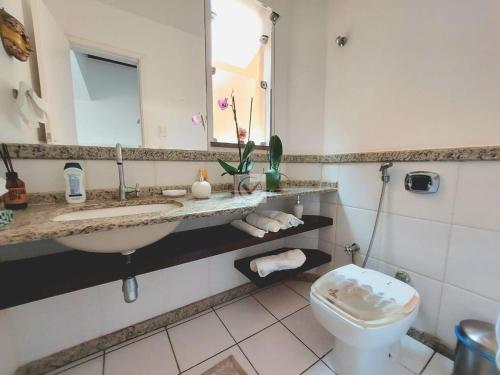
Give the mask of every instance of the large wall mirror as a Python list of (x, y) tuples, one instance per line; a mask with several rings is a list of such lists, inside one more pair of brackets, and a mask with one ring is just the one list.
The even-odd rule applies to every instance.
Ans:
[[(37, 51), (29, 61), (32, 67), (30, 79), (11, 77), (11, 86), (16, 89), (21, 81), (26, 81), (28, 87), (40, 92), (46, 114), (41, 129), (34, 131), (39, 121), (31, 121), (31, 130), (24, 129), (23, 121), (14, 121), (22, 100), (4, 105), (10, 112), (1, 142), (42, 143), (61, 145), (109, 146), (119, 143), (125, 146), (170, 149), (206, 150), (213, 146), (236, 145), (235, 128), (231, 111), (221, 112), (217, 105), (218, 99), (235, 95), (243, 143), (251, 139), (261, 145), (267, 144), (272, 126), (273, 35), (274, 25), (271, 9), (256, 0), (22, 0), (24, 19), (30, 25)], [(0, 60), (3, 72), (5, 66), (22, 62)]]

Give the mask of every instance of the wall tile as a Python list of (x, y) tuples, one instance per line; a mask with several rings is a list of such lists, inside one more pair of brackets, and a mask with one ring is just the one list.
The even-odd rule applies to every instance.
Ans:
[(321, 194), (321, 202), (323, 202), (333, 204), (337, 204), (338, 202), (338, 192), (328, 192), (330, 193), (325, 193)]
[[(11, 338), (17, 342), (22, 363), (28, 362), (102, 335), (102, 318), (100, 306), (100, 296), (95, 293), (96, 288), (89, 288), (7, 309), (0, 312), (0, 320), (9, 322), (15, 335)], [(75, 317), (78, 317), (78, 324), (75, 324)], [(121, 289), (116, 292), (121, 294)]]
[[(352, 263), (352, 259), (350, 254), (348, 254), (344, 251), (344, 247), (338, 246), (335, 247), (334, 262), (335, 268), (338, 268)], [(358, 266), (360, 263), (357, 262)]]
[(322, 180), (325, 181), (332, 182), (336, 182), (338, 181), (339, 173), (339, 164), (326, 164), (322, 166)]
[(465, 162), (460, 164), (454, 219), (455, 224), (490, 230), (500, 231), (500, 210), (496, 209), (500, 206), (500, 196), (498, 188), (500, 185), (500, 162)]
[(319, 201), (312, 201), (308, 200), (310, 201), (302, 201), (303, 207), (303, 214), (306, 215), (318, 215), (320, 214), (321, 204)]
[[(160, 186), (171, 185), (189, 185), (198, 179), (199, 173), (199, 168), (206, 168), (206, 163), (192, 162), (179, 162), (159, 161), (155, 161), (154, 165), (156, 180), (156, 184)], [(214, 177), (209, 172), (209, 179), (211, 182)]]
[(381, 185), (379, 169), (379, 164), (375, 163), (349, 164), (340, 164), (338, 183), (339, 183), (339, 200), (341, 204), (353, 207), (366, 209), (377, 210), (380, 193)]
[[(42, 192), (65, 191), (65, 182), (63, 172), (67, 160), (40, 160), (14, 159), (13, 164), (14, 170), (19, 173), (19, 178), (25, 182), (27, 191), (30, 193), (35, 192)], [(85, 172), (85, 185), (88, 189), (88, 170), (87, 161), (76, 161), (79, 162)], [(2, 163), (0, 163), (0, 175), (5, 179), (5, 169)]]
[(287, 247), (303, 249), (317, 249), (318, 247), (318, 240), (317, 236), (316, 238), (305, 237), (301, 235), (294, 235), (296, 236), (287, 237), (285, 240), (285, 246)]
[(369, 268), (371, 268), (384, 273), (392, 277), (394, 277), (397, 271), (403, 270), (409, 273), (410, 277), (410, 285), (416, 289), (420, 295), (421, 301), (418, 317), (412, 326), (431, 334), (435, 334), (436, 332), (442, 288), (443, 283), (404, 269), (400, 267), (380, 261), (376, 261), (373, 263), (369, 261)]
[(404, 267), (408, 269), (438, 280), (443, 280), (444, 275), (450, 225), (384, 213), (381, 217), (380, 225), (372, 252), (372, 256), (384, 261)]
[[(220, 176), (224, 172), (222, 168), (218, 162), (207, 162), (206, 165), (207, 170), (208, 168), (209, 179), (210, 183), (230, 183), (234, 182), (232, 176), (228, 175)], [(192, 163), (195, 164), (199, 164), (197, 163)]]
[(500, 280), (500, 233), (481, 230), (458, 226), (453, 226), (451, 236), (446, 276), (446, 282), (451, 284), (496, 300), (500, 303), (500, 292), (499, 288)]
[(322, 168), (321, 164), (301, 163), (288, 163), (286, 171), (287, 176), (291, 179), (310, 180), (320, 180), (322, 177)]
[[(119, 184), (118, 170), (116, 162), (108, 160), (90, 160), (86, 162), (87, 166), (87, 171), (86, 176), (89, 189), (101, 189), (118, 188)], [(140, 186), (152, 186), (156, 185), (154, 162), (136, 161), (124, 161), (124, 170), (125, 182), (128, 187), (134, 187), (137, 183)]]
[[(432, 220), (444, 222), (448, 223), (451, 222), (458, 175), (458, 167), (459, 163), (425, 162), (420, 163), (395, 163), (393, 167), (389, 169), (391, 180), (387, 187), (383, 209), (384, 211), (402, 215)], [(406, 191), (404, 184), (404, 180), (407, 173), (414, 171), (429, 171), (438, 173), (440, 176), (440, 186), (438, 192), (433, 194), (419, 194)]]
[(336, 235), (336, 244), (340, 246), (350, 245), (354, 242), (358, 243), (363, 251), (367, 250), (375, 220), (376, 213), (373, 211), (348, 207), (339, 205), (337, 208)]
[(437, 333), (440, 338), (448, 345), (454, 347), (456, 342), (456, 338), (453, 329), (456, 324), (465, 319), (475, 319), (482, 320), (487, 322), (494, 323), (500, 314), (500, 303), (477, 295), (473, 293), (445, 284), (443, 288)]

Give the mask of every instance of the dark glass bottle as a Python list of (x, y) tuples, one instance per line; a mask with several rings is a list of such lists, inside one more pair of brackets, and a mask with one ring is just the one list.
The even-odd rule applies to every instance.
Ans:
[(15, 172), (7, 172), (6, 175), (7, 180), (6, 189), (9, 191), (3, 196), (5, 208), (8, 209), (14, 210), (27, 208), (27, 194), (25, 184), (22, 180), (18, 178), (18, 174)]

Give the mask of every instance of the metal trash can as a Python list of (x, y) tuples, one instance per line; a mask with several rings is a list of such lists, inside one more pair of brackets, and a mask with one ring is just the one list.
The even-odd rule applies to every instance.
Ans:
[(476, 320), (465, 320), (455, 327), (455, 333), (458, 339), (455, 354), (455, 362), (453, 375), (500, 375), (500, 370), (497, 368), (495, 358), (498, 348), (497, 342), (495, 336), (495, 328), (493, 324), (488, 323)]

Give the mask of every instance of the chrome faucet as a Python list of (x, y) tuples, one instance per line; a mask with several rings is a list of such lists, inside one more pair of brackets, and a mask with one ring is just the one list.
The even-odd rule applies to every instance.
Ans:
[(127, 194), (135, 193), (137, 198), (140, 194), (140, 189), (138, 184), (136, 184), (135, 188), (131, 188), (126, 186), (125, 182), (123, 165), (122, 148), (121, 144), (117, 142), (116, 147), (116, 160), (118, 168), (119, 180), (119, 201), (123, 201), (127, 200)]

